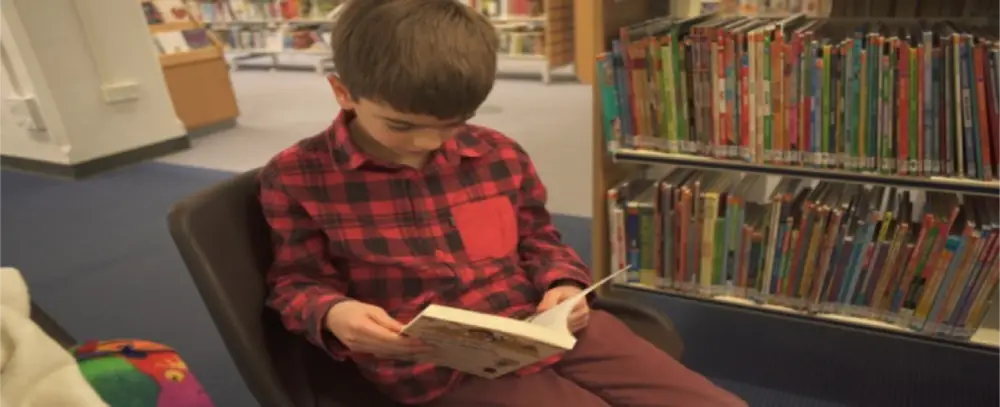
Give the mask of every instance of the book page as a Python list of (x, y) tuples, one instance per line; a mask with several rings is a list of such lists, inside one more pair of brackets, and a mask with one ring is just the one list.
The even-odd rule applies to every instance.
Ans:
[(533, 324), (543, 326), (547, 328), (561, 332), (568, 332), (568, 321), (573, 309), (579, 301), (585, 300), (586, 296), (595, 289), (630, 269), (632, 265), (628, 265), (616, 271), (570, 298), (565, 300), (558, 305), (534, 316), (526, 320)]
[(569, 333), (564, 334), (522, 321), (439, 305), (430, 305), (403, 329), (403, 333), (435, 347), (431, 353), (417, 357), (416, 361), (433, 363), (485, 378), (494, 378), (517, 370), (553, 355), (571, 349), (577, 340)]

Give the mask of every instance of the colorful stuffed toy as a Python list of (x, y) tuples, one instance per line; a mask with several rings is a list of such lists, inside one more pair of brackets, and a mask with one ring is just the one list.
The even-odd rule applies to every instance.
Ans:
[(112, 407), (136, 406), (161, 407), (213, 407), (214, 405), (197, 380), (188, 369), (187, 365), (173, 349), (157, 343), (141, 340), (106, 340), (102, 341), (89, 341), (71, 349), (71, 353), (76, 357), (83, 375), (103, 399)]

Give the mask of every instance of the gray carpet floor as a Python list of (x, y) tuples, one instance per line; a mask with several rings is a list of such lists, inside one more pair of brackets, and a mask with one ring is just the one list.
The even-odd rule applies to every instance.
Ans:
[[(238, 172), (259, 166), (279, 150), (327, 126), (337, 108), (323, 78), (312, 73), (247, 71), (232, 75), (242, 112), (237, 128), (197, 139), (193, 149), (150, 163), (124, 168), (83, 181), (74, 182), (10, 172), (0, 174), (0, 231), (0, 265), (20, 267), (38, 303), (79, 339), (137, 337), (163, 342), (180, 350), (219, 407), (250, 407), (256, 405), (239, 377), (169, 237), (165, 217), (172, 202)], [(747, 399), (752, 406), (874, 406), (997, 406), (997, 353), (983, 353), (851, 331), (654, 295), (629, 293), (634, 298), (670, 315), (688, 344), (684, 363)], [(521, 143), (532, 156), (550, 192), (550, 209), (567, 240), (586, 259), (590, 259), (590, 88), (571, 84), (543, 85), (535, 81), (500, 81), (474, 122), (498, 128)]]

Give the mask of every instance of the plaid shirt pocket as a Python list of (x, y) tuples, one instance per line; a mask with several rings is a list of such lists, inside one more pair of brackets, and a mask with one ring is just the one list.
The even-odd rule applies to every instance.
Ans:
[(462, 243), (469, 260), (473, 262), (488, 259), (505, 257), (515, 250), (517, 245), (517, 227), (514, 209), (509, 199), (505, 196), (498, 196), (482, 200), (471, 202), (451, 208), (454, 224), (461, 237)]

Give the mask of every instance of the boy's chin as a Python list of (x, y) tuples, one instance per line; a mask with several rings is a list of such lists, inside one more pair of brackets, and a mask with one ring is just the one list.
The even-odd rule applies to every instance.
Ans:
[(440, 146), (432, 148), (415, 148), (397, 149), (396, 152), (401, 156), (418, 157), (426, 155), (431, 153), (435, 151), (440, 148)]

